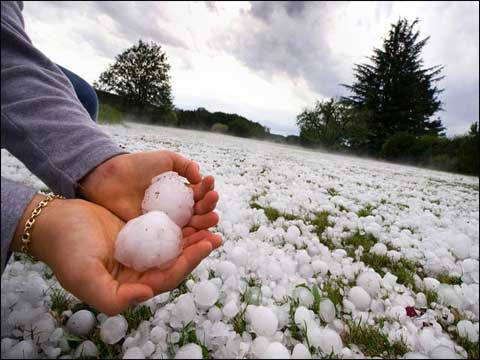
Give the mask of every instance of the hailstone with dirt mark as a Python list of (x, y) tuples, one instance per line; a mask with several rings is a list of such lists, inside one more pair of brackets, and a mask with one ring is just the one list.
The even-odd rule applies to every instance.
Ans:
[(122, 228), (117, 237), (114, 257), (117, 261), (140, 272), (144, 271), (150, 268), (165, 268), (172, 264), (182, 251), (182, 231), (164, 212), (158, 211), (152, 211), (148, 213), (131, 220)]
[(183, 227), (188, 224), (193, 214), (194, 199), (193, 194), (193, 190), (185, 185), (183, 178), (173, 171), (169, 171), (161, 174), (155, 177), (151, 180), (151, 184), (146, 190), (142, 204), (142, 209), (144, 213), (157, 210), (165, 212), (179, 227)]

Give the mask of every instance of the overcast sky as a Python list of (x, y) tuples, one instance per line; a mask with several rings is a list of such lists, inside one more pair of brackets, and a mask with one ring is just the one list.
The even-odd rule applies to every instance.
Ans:
[(446, 90), (440, 97), (444, 104), (444, 111), (439, 114), (450, 135), (465, 133), (472, 122), (479, 120), (479, 2), (207, 2), (91, 2), (39, 1), (25, 3), (24, 14), (27, 32), (36, 46), (55, 62), (70, 69), (92, 83), (114, 61), (114, 57), (140, 39), (159, 43), (167, 54), (171, 68), (172, 85), (175, 106), (185, 109), (206, 108), (211, 111), (234, 112), (270, 127), (273, 133), (296, 134), (295, 117), (307, 106), (311, 106), (317, 100), (349, 94), (339, 84), (353, 82), (352, 66), (356, 63), (365, 62), (374, 47), (380, 47), (392, 23), (403, 17), (420, 20), (418, 27), (422, 37), (431, 37), (423, 52), (425, 66), (444, 65), (445, 79), (438, 84)]

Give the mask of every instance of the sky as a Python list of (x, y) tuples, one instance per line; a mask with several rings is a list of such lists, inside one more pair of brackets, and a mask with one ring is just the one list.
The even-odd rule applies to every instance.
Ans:
[(313, 106), (316, 101), (350, 94), (341, 84), (351, 84), (354, 80), (352, 68), (357, 63), (366, 63), (374, 48), (380, 47), (392, 24), (402, 17), (412, 20), (419, 18), (418, 28), (421, 38), (431, 36), (422, 53), (425, 66), (444, 65), (443, 78), (437, 85), (445, 90), (440, 96), (444, 110), (435, 115), (440, 117), (450, 136), (465, 133), (471, 124), (479, 119), (479, 2), (285, 2), (220, 2), (208, 1), (200, 2), (32, 1), (24, 3), (24, 14), (26, 30), (35, 46), (52, 60), (76, 73), (91, 83), (114, 62), (115, 56), (141, 39), (160, 43), (168, 58), (175, 107), (186, 109), (204, 107), (210, 111), (220, 111), (238, 114), (269, 127), (274, 134), (297, 134), (296, 117), (304, 108)]

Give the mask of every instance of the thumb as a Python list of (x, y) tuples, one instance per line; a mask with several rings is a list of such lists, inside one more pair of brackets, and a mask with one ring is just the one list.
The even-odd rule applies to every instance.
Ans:
[(153, 292), (151, 288), (145, 284), (135, 283), (127, 283), (119, 284), (106, 269), (102, 263), (99, 262), (94, 265), (90, 266), (86, 273), (89, 283), (78, 296), (83, 301), (88, 303), (99, 311), (111, 316), (118, 314), (134, 304), (145, 301), (153, 296)]

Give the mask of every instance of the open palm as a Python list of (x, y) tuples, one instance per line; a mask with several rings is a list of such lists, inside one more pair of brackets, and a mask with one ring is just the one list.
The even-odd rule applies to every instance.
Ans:
[[(155, 269), (139, 272), (124, 266), (115, 260), (113, 255), (117, 234), (124, 225), (123, 221), (109, 211), (100, 206), (81, 200), (54, 201), (42, 222), (37, 225), (36, 237), (40, 239), (48, 239), (48, 244), (38, 244), (37, 257), (49, 264), (62, 286), (83, 301), (109, 315), (118, 314), (132, 304), (143, 301), (155, 295), (175, 288), (212, 250), (220, 245), (222, 241), (220, 237), (205, 230), (196, 231), (192, 230), (186, 231), (183, 252), (171, 267), (163, 270)], [(55, 228), (49, 224), (49, 219), (55, 219)]]
[(176, 153), (165, 150), (146, 152), (119, 155), (108, 160), (99, 166), (82, 180), (80, 184), (81, 193), (90, 201), (103, 206), (125, 221), (130, 220), (142, 214), (141, 205), (145, 192), (153, 177), (168, 171), (174, 171), (188, 180), (194, 192), (195, 203), (194, 208), (194, 215), (187, 227), (191, 228), (189, 232), (210, 228), (218, 223), (218, 216), (214, 211), (218, 198), (218, 193), (214, 190), (214, 178), (210, 176), (202, 177), (197, 164)]

